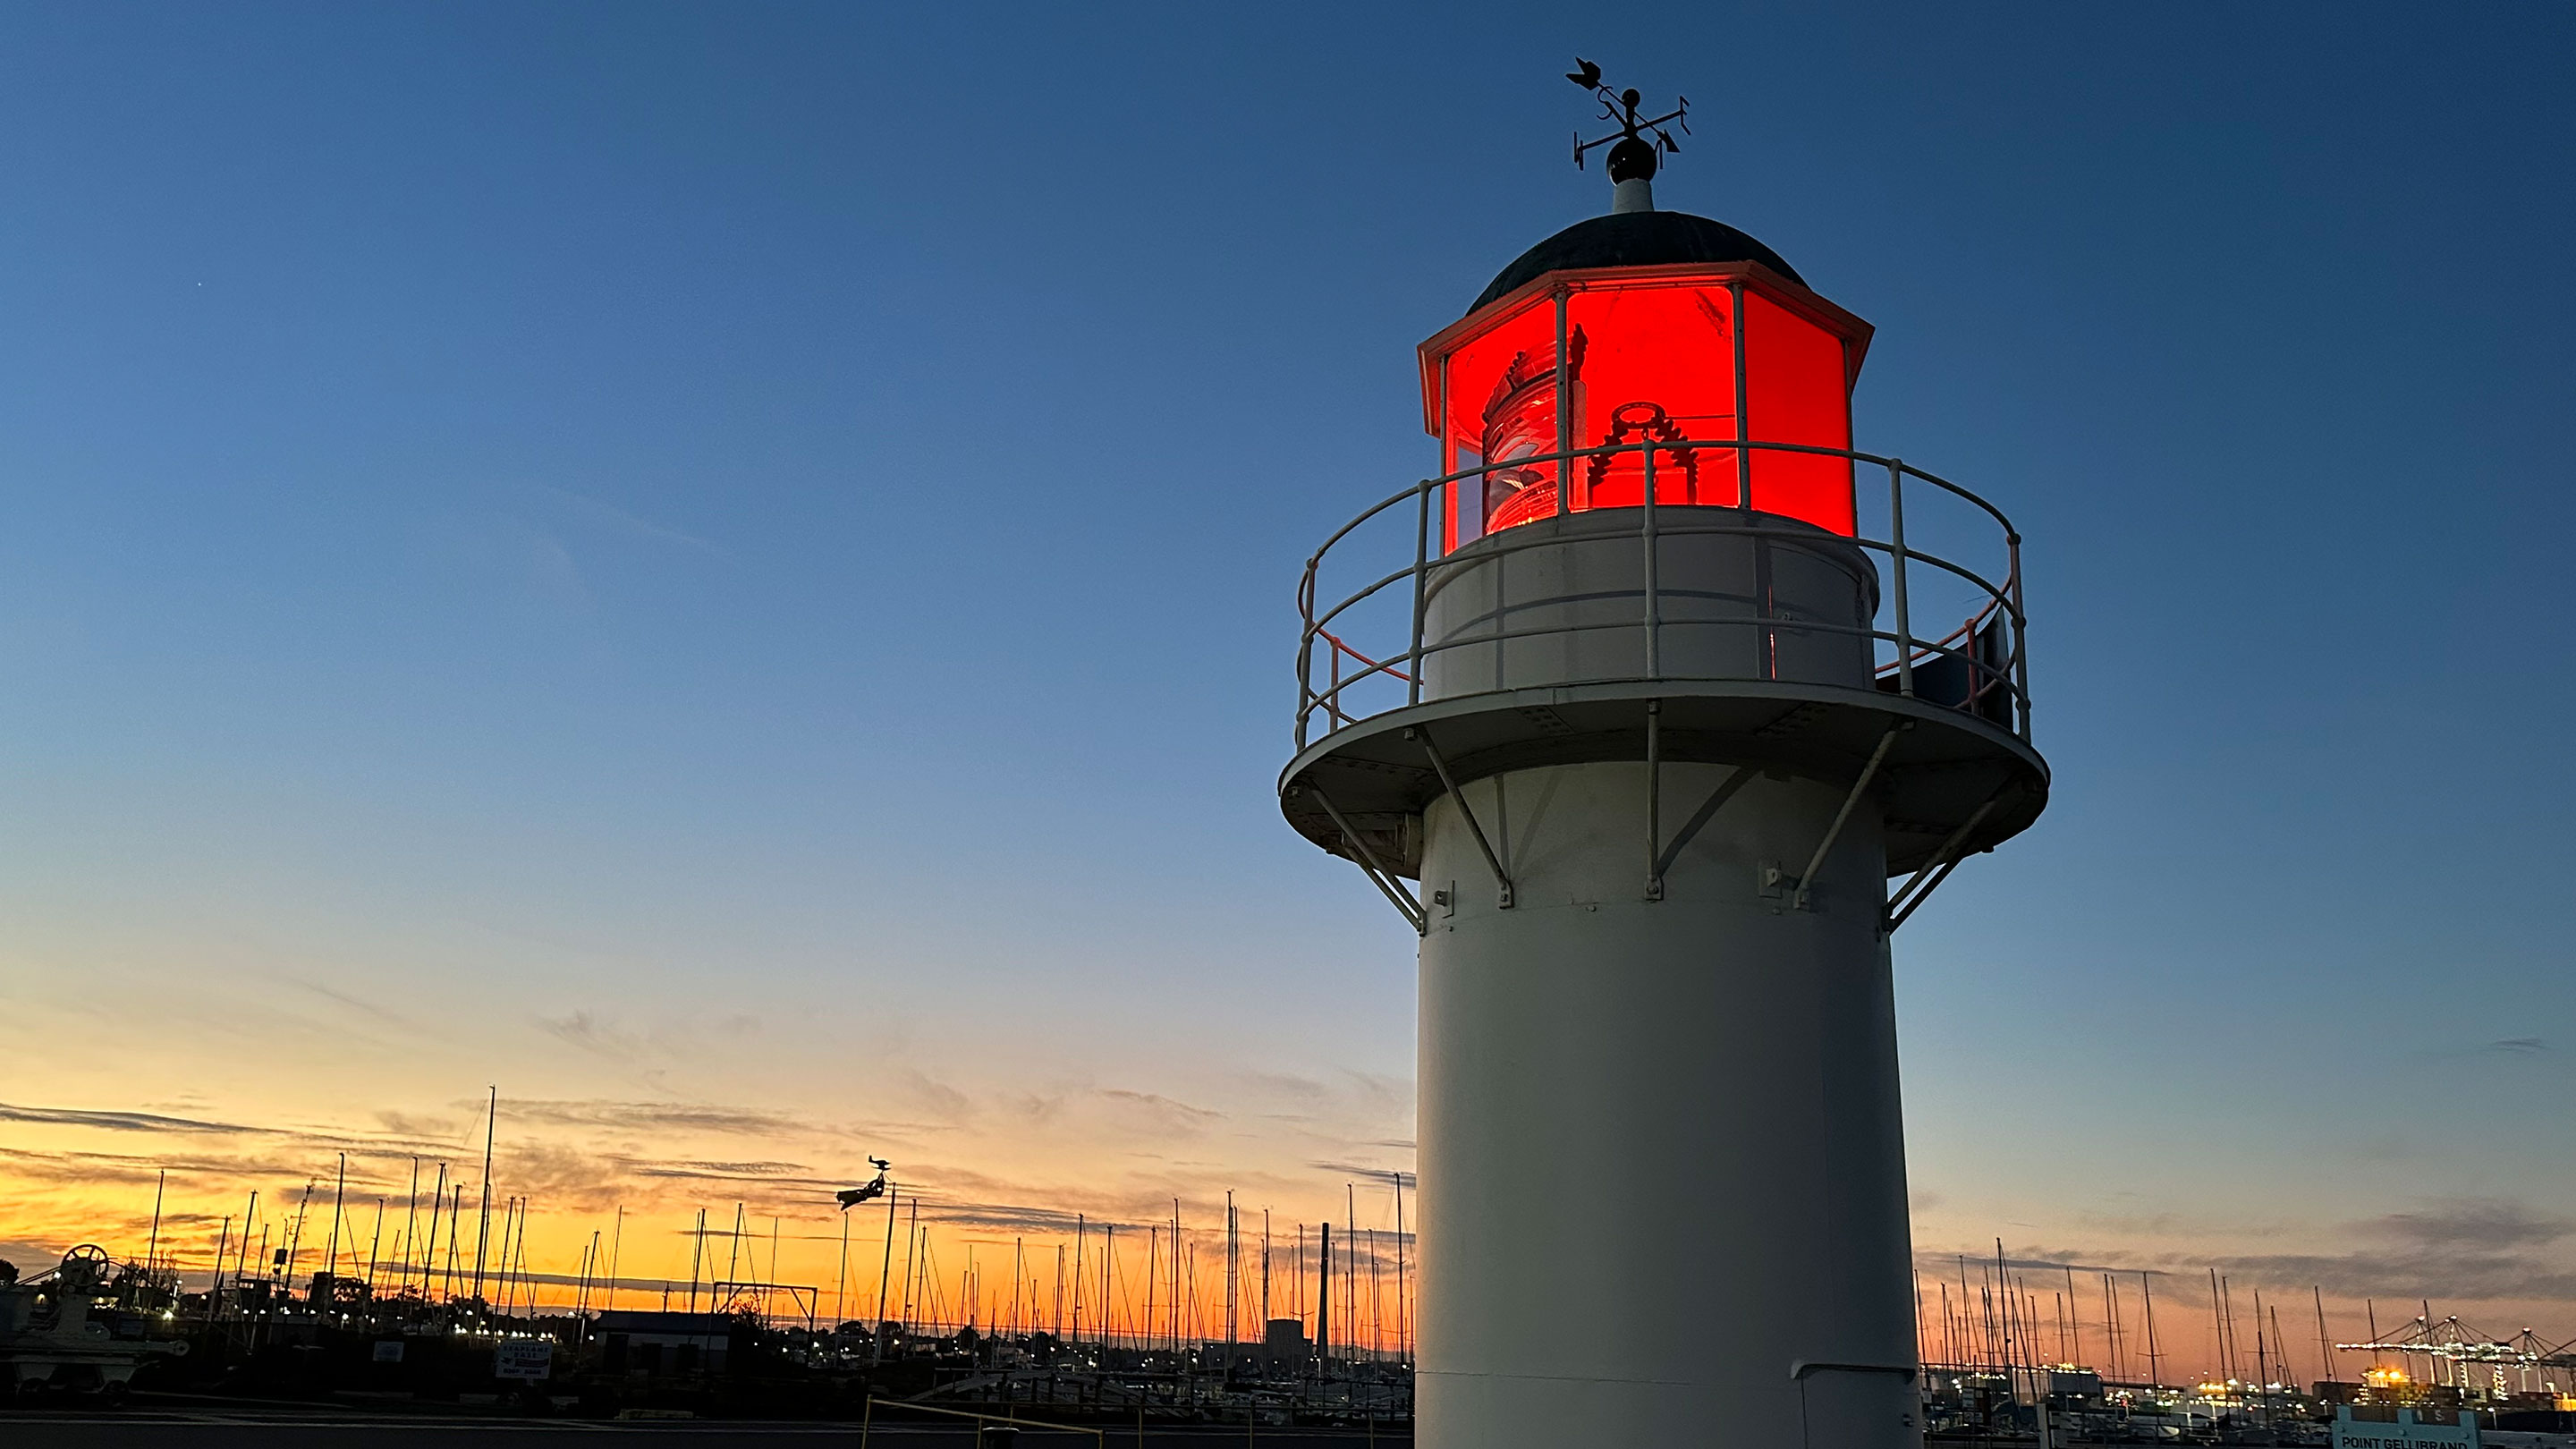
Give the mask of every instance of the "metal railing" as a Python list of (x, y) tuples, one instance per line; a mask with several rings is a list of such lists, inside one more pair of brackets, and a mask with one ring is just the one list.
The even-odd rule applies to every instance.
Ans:
[[(1807, 618), (1774, 617), (1760, 597), (1747, 624), (1760, 629), (1867, 638), (1881, 690), (1917, 699), (1916, 672), (1935, 660), (1956, 661), (1966, 684), (1949, 706), (1987, 719), (1999, 696), (2016, 735), (2027, 744), (2031, 736), (2021, 538), (2005, 514), (1968, 489), (1891, 457), (1799, 444), (1750, 441), (1645, 440), (1481, 463), (1389, 495), (1342, 526), (1307, 560), (1298, 589), (1301, 623), (1296, 747), (1307, 748), (1321, 714), (1325, 734), (1422, 700), (1425, 660), (1443, 651), (1531, 638), (1613, 630), (1641, 630), (1645, 681), (1677, 677), (1661, 673), (1662, 592), (1658, 576), (1661, 539), (1699, 534), (1781, 539), (1778, 528), (1761, 526), (1741, 465), (1735, 505), (1677, 504), (1655, 500), (1658, 455), (1785, 453), (1838, 458), (1886, 473), (1888, 538), (1834, 535), (1843, 543), (1887, 561), (1877, 616), (1860, 629)], [(1636, 619), (1512, 629), (1498, 613), (1495, 629), (1426, 643), (1425, 615), (1435, 571), (1563, 542), (1553, 532), (1516, 524), (1444, 552), (1433, 552), (1434, 526), (1457, 508), (1460, 485), (1472, 482), (1480, 496), (1489, 474), (1553, 466), (1556, 500), (1552, 518), (1572, 510), (1570, 480), (1578, 461), (1636, 454), (1643, 473), (1637, 533), (1643, 552), (1642, 608)], [(2001, 579), (1906, 543), (1908, 481), (1966, 504), (2001, 535)], [(1378, 519), (1403, 520), (1398, 507), (1412, 501), (1413, 557), (1318, 611), (1319, 577), (1336, 550)], [(1956, 595), (1972, 599), (1962, 623), (1936, 639), (1913, 632), (1918, 565)], [(1407, 636), (1365, 651), (1344, 639), (1363, 606), (1402, 598), (1388, 591), (1410, 583)], [(2000, 657), (1987, 645), (1997, 622), (2007, 626)], [(1352, 692), (1374, 682), (1376, 703), (1355, 703)]]

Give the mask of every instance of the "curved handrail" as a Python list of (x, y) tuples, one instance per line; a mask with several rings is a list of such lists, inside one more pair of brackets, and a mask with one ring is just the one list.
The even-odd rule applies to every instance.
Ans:
[(1321, 637), (1330, 643), (1336, 651), (1373, 670), (1383, 669), (1396, 678), (1411, 682), (1413, 677), (1393, 668), (1391, 662), (1375, 660), (1352, 647), (1335, 635), (1319, 631)]
[[(1413, 577), (1420, 567), (1436, 568), (1455, 561), (1455, 553), (1431, 559), (1427, 565), (1400, 568), (1351, 593), (1321, 616), (1308, 616), (1309, 638), (1353, 604), (1360, 603), (1392, 583)], [(1903, 552), (1908, 559), (1945, 571), (1977, 587), (1993, 602), (2009, 604), (2007, 585), (1996, 583), (1957, 563), (1910, 547)], [(1716, 535), (1777, 536), (1772, 530), (1746, 525), (1712, 525), (1692, 520), (1658, 527), (1657, 536)], [(1497, 533), (1479, 541), (1481, 559), (1490, 559), (1527, 549), (1553, 546), (1558, 540), (1543, 536), (1516, 537)], [(1896, 545), (1864, 537), (1836, 535), (1843, 542), (1863, 550), (1896, 556)], [(1745, 511), (1732, 505), (1690, 505), (1658, 504), (1658, 510), (1687, 506), (1705, 512), (1738, 513)], [(1312, 587), (1301, 589), (1301, 606), (1311, 611)]]
[[(1894, 577), (1895, 631), (1755, 615), (1749, 622), (1781, 629), (1850, 635), (1893, 647), (1894, 659), (1872, 665), (1875, 676), (1898, 675), (1898, 692), (1911, 695), (1914, 665), (1935, 658), (1955, 659), (1966, 668), (1969, 685), (1955, 707), (1979, 714), (1998, 688), (2018, 711), (2017, 734), (2027, 742), (2030, 718), (2018, 532), (2007, 515), (1971, 490), (1893, 457), (1808, 444), (1745, 440), (1646, 439), (1495, 460), (1423, 480), (1381, 499), (1336, 529), (1305, 561), (1297, 586), (1300, 620), (1296, 738), (1302, 750), (1319, 709), (1334, 730), (1381, 712), (1355, 713), (1345, 704), (1352, 685), (1383, 675), (1407, 685), (1407, 701), (1420, 700), (1423, 662), (1443, 650), (1523, 638), (1620, 628), (1661, 629), (1654, 569), (1648, 570), (1642, 619), (1517, 630), (1500, 629), (1432, 643), (1422, 637), (1430, 571), (1456, 561), (1457, 550), (1434, 554), (1430, 534), (1434, 493), (1443, 496), (1442, 511), (1455, 507), (1456, 485), (1506, 469), (1556, 466), (1554, 517), (1588, 509), (1572, 509), (1569, 482), (1577, 461), (1636, 454), (1649, 474), (1660, 455), (1774, 452), (1838, 458), (1887, 470), (1892, 541), (1843, 534), (1844, 543), (1887, 559)], [(1904, 482), (1909, 477), (1982, 511), (2001, 533), (2007, 563), (2000, 583), (1969, 567), (1905, 543)], [(1319, 576), (1328, 556), (1367, 524), (1409, 499), (1419, 505), (1413, 561), (1377, 577), (1318, 613)], [(1754, 526), (1749, 490), (1739, 483), (1737, 504), (1661, 504), (1648, 497), (1619, 509), (1641, 515), (1640, 539), (1650, 546), (1664, 535), (1774, 535), (1777, 530)], [(1966, 622), (1936, 641), (1914, 636), (1906, 622), (1909, 573), (1916, 563), (1963, 582), (1981, 599)], [(1349, 643), (1334, 627), (1346, 613), (1406, 579), (1413, 583), (1409, 646), (1379, 659)], [(1476, 541), (1479, 560), (1557, 544), (1557, 538), (1510, 529), (1487, 533)], [(1982, 657), (1976, 639), (2000, 617), (2010, 624), (2011, 646), (1998, 662)], [(1329, 683), (1317, 688), (1313, 645), (1319, 637), (1326, 642)], [(1345, 658), (1361, 667), (1344, 675)], [(1719, 522), (1730, 513), (1746, 522)]]
[[(1556, 637), (1577, 633), (1637, 628), (1631, 621), (1602, 621), (1507, 630), (1427, 644), (1422, 652), (1425, 657), (1445, 650), (1493, 644), (1526, 638)], [(1918, 660), (1928, 656), (1953, 658), (1987, 682), (1972, 686), (1969, 697), (1971, 703), (1991, 688), (2008, 683), (2003, 670), (1977, 659), (1974, 655), (1950, 645), (1927, 643), (1918, 639)], [(1899, 636), (1892, 631), (1854, 627), (1817, 620), (1775, 620), (1772, 626), (1783, 633), (1825, 633), (1889, 643), (1898, 642)], [(1382, 663), (1369, 670), (1340, 680), (1314, 697), (1327, 713), (1347, 721), (1371, 717), (1350, 715), (1338, 707), (1337, 698), (1342, 690), (1381, 670), (1400, 678), (1406, 677)], [(1655, 677), (1670, 680), (1734, 678), (1730, 676), (1709, 676), (1669, 673)], [(1585, 683), (1621, 682), (1614, 680), (1589, 680)]]
[[(1990, 599), (1956, 629), (1939, 640), (1923, 644), (1911, 657), (1918, 661), (1927, 656), (1950, 651), (1947, 647), (1972, 638), (1992, 620), (2003, 602), (2000, 593)], [(1882, 675), (1896, 672), (1899, 666), (1895, 660), (1876, 666), (1875, 673)]]
[[(1330, 637), (1324, 626), (1393, 583), (1414, 577), (1418, 569), (1409, 566), (1392, 572), (1351, 593), (1320, 616), (1311, 614), (1311, 588), (1300, 591), (1308, 612), (1304, 638)], [(1977, 616), (1981, 623), (1997, 608), (2012, 608), (2007, 588), (1949, 560), (1910, 547), (1903, 556), (1960, 578), (1985, 594), (1987, 601)], [(1691, 520), (1660, 526), (1658, 536), (1729, 536), (1772, 537), (1774, 530), (1739, 524), (1717, 524)], [(1503, 557), (1516, 552), (1553, 546), (1559, 541), (1545, 536), (1491, 535), (1488, 539), (1498, 539), (1480, 552), (1479, 561)], [(1865, 551), (1887, 554), (1893, 561), (1898, 551), (1894, 545), (1867, 538), (1845, 536), (1842, 541)], [(1455, 555), (1446, 555), (1425, 566), (1434, 568), (1453, 562)], [(1729, 513), (1742, 511), (1729, 506), (1707, 510)], [(1926, 648), (1934, 647), (1917, 638), (1915, 643)]]

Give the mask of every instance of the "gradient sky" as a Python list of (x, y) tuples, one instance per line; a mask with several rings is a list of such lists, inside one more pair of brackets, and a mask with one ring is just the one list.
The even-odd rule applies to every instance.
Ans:
[[(398, 1191), (413, 1152), (465, 1159), (487, 1082), (502, 1089), (500, 1191), (534, 1197), (536, 1255), (560, 1267), (625, 1202), (630, 1277), (675, 1271), (693, 1210), (782, 1215), (791, 1277), (831, 1282), (827, 1187), (884, 1154), (963, 1244), (1053, 1233), (1058, 1213), (1211, 1226), (1226, 1187), (1283, 1223), (1344, 1216), (1344, 1185), (1411, 1165), (1411, 938), (1355, 871), (1288, 832), (1270, 794), (1289, 742), (1296, 567), (1347, 514), (1427, 470), (1410, 352), (1528, 243), (1607, 204), (1563, 154), (1586, 105), (1557, 75), (1577, 51), (1694, 116), (1659, 199), (1746, 227), (1879, 330), (1857, 398), (1859, 442), (1972, 483), (2027, 534), (2037, 738), (2058, 772), (2053, 809), (2029, 836), (1962, 871), (1897, 944), (1917, 1247), (2170, 1274), (2169, 1344), (2203, 1368), (2208, 1267), (2276, 1297), (2322, 1286), (2339, 1338), (2359, 1337), (2364, 1296), (2576, 1337), (2576, 992), (2568, 968), (2570, 633), (2571, 13), (2546, 6), (2069, 11), (2059, 7), (678, 7), (621, 3), (0, 8), (0, 1168), (0, 1253), (34, 1263), (85, 1237), (137, 1250), (160, 1166), (184, 1257), (257, 1185), (272, 1202), (353, 1149), (363, 1200)], [(1360, 1221), (1392, 1224), (1382, 1176)]]

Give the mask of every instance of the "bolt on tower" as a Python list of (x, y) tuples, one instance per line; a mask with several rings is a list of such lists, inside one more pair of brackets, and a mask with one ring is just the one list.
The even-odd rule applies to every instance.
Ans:
[(1604, 97), (1608, 145), (1615, 206), (1530, 248), (1420, 351), (1423, 414), (1441, 452), (1439, 474), (1383, 499), (1331, 537), (1303, 572), (1297, 750), (1279, 785), (1289, 824), (1359, 867), (1420, 935), (1418, 1435), (1426, 1449), (1545, 1449), (1685, 1443), (1887, 1449), (1921, 1442), (1889, 939), (1963, 859), (2019, 833), (2045, 806), (2049, 771), (2031, 743), (2019, 537), (2002, 513), (1957, 483), (1852, 446), (1850, 397), (1872, 330), (1741, 230), (1654, 207), (1650, 181), (1672, 140), (1588, 64), (1572, 78)]

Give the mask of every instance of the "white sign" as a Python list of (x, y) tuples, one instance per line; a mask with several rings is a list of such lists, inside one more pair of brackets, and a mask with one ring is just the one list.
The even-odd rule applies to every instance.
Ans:
[(2473, 1414), (2467, 1417), (2469, 1422), (2452, 1424), (2418, 1423), (2416, 1411), (2401, 1408), (2395, 1411), (2395, 1423), (2356, 1419), (2348, 1405), (2339, 1409), (2334, 1428), (2334, 1449), (2419, 1449), (2423, 1446), (2460, 1446), (2464, 1449), (2477, 1449), (2481, 1441)]
[(555, 1345), (552, 1340), (504, 1340), (495, 1347), (495, 1376), (499, 1378), (537, 1381), (549, 1378)]
[(381, 1363), (401, 1363), (404, 1358), (405, 1344), (399, 1340), (384, 1340), (373, 1343), (373, 1361)]

